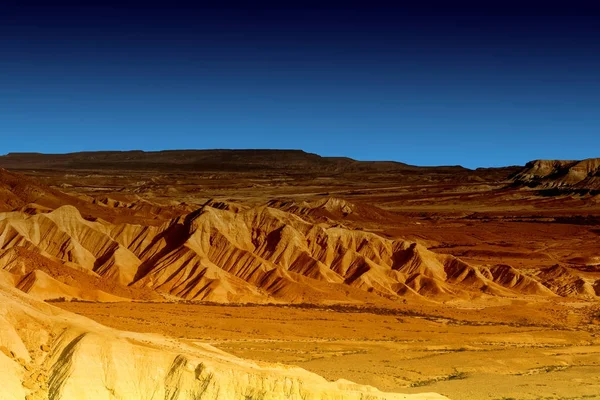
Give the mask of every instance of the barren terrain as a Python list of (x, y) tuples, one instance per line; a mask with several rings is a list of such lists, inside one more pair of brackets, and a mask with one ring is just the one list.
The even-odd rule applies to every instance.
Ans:
[(0, 283), (39, 301), (44, 300), (119, 330), (167, 335), (193, 347), (205, 342), (239, 357), (298, 366), (333, 380), (341, 378), (396, 393), (436, 392), (453, 399), (571, 399), (600, 398), (600, 346), (597, 339), (600, 323), (600, 196), (597, 185), (600, 168), (597, 159), (578, 161), (536, 161), (521, 167), (469, 170), (459, 167), (417, 167), (392, 162), (361, 162), (344, 158), (325, 158), (297, 151), (217, 151), (98, 153), (63, 155), (13, 154), (0, 158), (0, 197)]
[[(600, 398), (600, 324), (600, 308), (590, 308), (579, 302), (558, 304), (515, 302), (510, 304), (475, 310), (420, 308), (417, 316), (415, 311), (388, 309), (347, 309), (337, 307), (235, 306), (182, 304), (132, 304), (60, 303), (61, 307), (87, 316), (109, 326), (139, 332), (156, 332), (178, 337), (189, 343), (207, 343), (244, 358), (299, 366), (333, 380), (344, 378), (358, 383), (372, 385), (386, 391), (405, 393), (438, 392), (452, 399), (563, 399)], [(592, 313), (597, 319), (594, 325)]]

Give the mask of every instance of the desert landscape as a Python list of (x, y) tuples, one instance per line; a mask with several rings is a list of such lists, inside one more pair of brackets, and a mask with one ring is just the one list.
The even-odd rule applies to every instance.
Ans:
[(2, 399), (403, 399), (592, 399), (600, 397), (600, 158), (573, 161), (535, 160), (521, 166), (469, 169), (458, 166), (419, 167), (396, 162), (369, 162), (289, 150), (186, 150), (154, 152), (97, 152), (62, 154), (12, 153), (0, 158), (0, 290)]

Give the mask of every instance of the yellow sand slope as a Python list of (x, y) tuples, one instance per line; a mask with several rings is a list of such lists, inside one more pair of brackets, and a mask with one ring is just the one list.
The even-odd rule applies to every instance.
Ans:
[(407, 395), (384, 393), (370, 387), (357, 385), (347, 381), (328, 382), (324, 378), (299, 368), (259, 363), (238, 358), (204, 344), (184, 342), (162, 336), (118, 331), (36, 300), (12, 288), (0, 284), (0, 371), (2, 378), (0, 389), (0, 399), (44, 399), (112, 399), (116, 400), (157, 399), (183, 400), (194, 399), (218, 400), (277, 399), (349, 399), (421, 399), (445, 399), (436, 394)]

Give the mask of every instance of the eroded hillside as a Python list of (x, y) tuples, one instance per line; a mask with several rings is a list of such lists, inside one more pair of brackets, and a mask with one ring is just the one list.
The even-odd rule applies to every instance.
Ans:
[[(424, 298), (441, 301), (491, 296), (511, 297), (528, 296), (562, 296), (594, 298), (600, 294), (600, 279), (593, 273), (580, 274), (577, 270), (558, 265), (534, 270), (520, 270), (507, 264), (481, 265), (464, 261), (457, 257), (432, 251), (417, 241), (384, 237), (375, 233), (347, 226), (332, 219), (339, 215), (352, 216), (354, 222), (361, 219), (385, 218), (386, 213), (373, 207), (360, 207), (338, 198), (314, 203), (291, 204), (286, 202), (253, 207), (221, 202), (211, 202), (191, 213), (169, 220), (159, 226), (128, 224), (114, 224), (101, 220), (90, 221), (83, 218), (75, 206), (63, 206), (54, 210), (34, 213), (14, 212), (0, 214), (0, 262), (7, 282), (42, 299), (77, 298), (98, 301), (114, 301), (127, 299), (186, 300), (225, 302), (375, 302), (379, 300), (401, 301), (405, 298)], [(75, 274), (86, 278), (74, 279)]]

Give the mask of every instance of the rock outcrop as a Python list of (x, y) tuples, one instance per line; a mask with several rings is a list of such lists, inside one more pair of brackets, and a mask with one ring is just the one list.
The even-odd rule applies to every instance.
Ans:
[(537, 160), (527, 163), (524, 169), (512, 177), (515, 183), (539, 188), (548, 189), (587, 191), (595, 192), (600, 191), (600, 158), (591, 158), (585, 160), (577, 161), (555, 160)]

